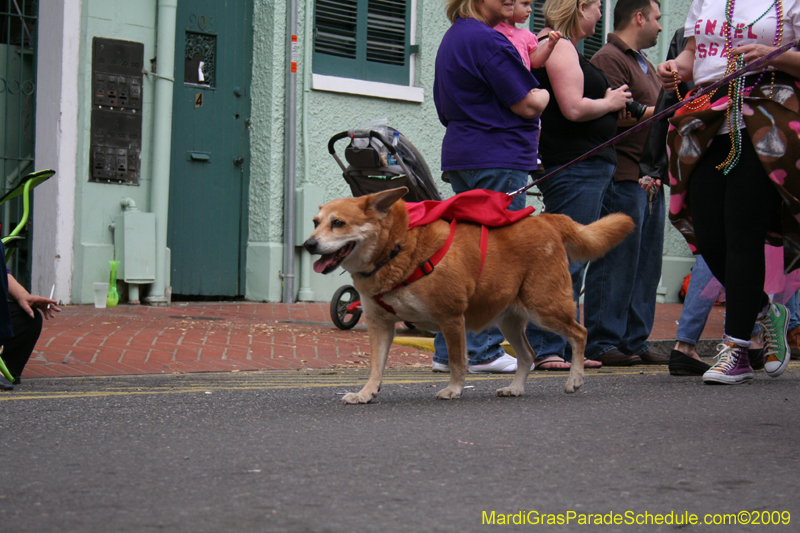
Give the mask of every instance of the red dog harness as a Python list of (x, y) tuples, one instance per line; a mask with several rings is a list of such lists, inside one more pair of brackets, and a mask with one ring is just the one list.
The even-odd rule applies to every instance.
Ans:
[[(409, 278), (393, 287), (389, 292), (393, 291), (406, 286), (432, 273), (435, 267), (444, 257), (448, 251), (454, 239), (457, 223), (456, 219), (453, 219), (450, 224), (450, 233), (444, 245), (430, 258), (415, 269)], [(479, 279), (483, 268), (486, 256), (488, 244), (488, 228), (482, 225), (480, 241), (481, 261), (479, 271), (476, 280)], [(383, 308), (396, 316), (396, 312), (391, 306), (381, 300), (384, 293), (374, 295), (375, 301)]]
[[(403, 287), (431, 273), (447, 252), (453, 240), (458, 220), (473, 222), (481, 225), (481, 235), (480, 239), (481, 261), (478, 277), (479, 278), (484, 265), (488, 243), (488, 227), (498, 227), (508, 225), (527, 217), (535, 210), (531, 206), (518, 211), (511, 211), (507, 209), (515, 197), (505, 193), (480, 189), (475, 189), (457, 194), (445, 201), (427, 201), (405, 204), (409, 217), (409, 229), (422, 225), (429, 224), (440, 219), (451, 219), (450, 234), (443, 247), (428, 260), (416, 268), (409, 278), (392, 288), (389, 292)], [(382, 301), (383, 293), (374, 296), (377, 303), (390, 313), (397, 315), (391, 306)], [(393, 255), (378, 264), (372, 272), (361, 275), (370, 276), (397, 254), (393, 251)]]

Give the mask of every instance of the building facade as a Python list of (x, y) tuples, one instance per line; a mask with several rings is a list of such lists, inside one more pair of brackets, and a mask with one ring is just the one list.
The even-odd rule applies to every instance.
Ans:
[[(281, 301), (286, 280), (292, 281), (294, 300), (325, 301), (350, 278), (315, 274), (302, 244), (319, 204), (351, 193), (328, 149), (328, 140), (335, 134), (380, 118), (403, 133), (423, 154), (443, 195), (453, 193), (439, 178), (441, 141), (445, 132), (437, 117), (432, 95), (436, 50), (448, 25), (442, 0), (290, 0), (135, 0), (39, 0), (35, 31), (36, 51), (35, 169), (54, 168), (58, 175), (35, 190), (31, 263), (31, 289), (48, 294), (53, 283), (58, 300), (76, 304), (93, 302), (92, 282), (108, 280), (109, 260), (122, 260), (119, 277), (125, 298), (159, 304), (173, 298), (245, 298), (257, 301)], [(670, 228), (664, 259), (664, 299), (674, 302), (682, 279), (694, 262), (683, 240)], [(664, 31), (659, 46), (647, 52), (654, 64), (663, 60), (672, 31), (682, 25), (690, 0), (673, 0), (662, 5)], [(612, 4), (605, 5), (604, 34), (610, 30)], [(286, 221), (291, 218), (295, 235), (288, 243)], [(286, 253), (294, 258), (293, 272), (286, 272)]]

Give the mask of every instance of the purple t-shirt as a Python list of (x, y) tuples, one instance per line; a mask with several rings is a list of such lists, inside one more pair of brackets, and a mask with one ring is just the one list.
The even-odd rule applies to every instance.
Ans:
[(525, 119), (511, 111), (510, 107), (523, 99), (539, 83), (523, 64), (517, 51), (505, 36), (476, 19), (459, 18), (444, 35), (437, 54), (435, 69), (434, 100), (441, 123), (446, 127), (442, 150), (442, 170), (504, 168), (531, 170), (537, 168), (539, 118)]

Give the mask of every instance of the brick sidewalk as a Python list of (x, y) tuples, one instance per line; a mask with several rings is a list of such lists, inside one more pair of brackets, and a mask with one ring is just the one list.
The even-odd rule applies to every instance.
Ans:
[[(56, 319), (46, 322), (37, 346), (23, 374), (27, 377), (109, 375), (260, 370), (318, 369), (368, 366), (369, 346), (366, 330), (362, 324), (349, 331), (340, 331), (330, 321), (327, 303), (270, 304), (245, 302), (216, 303), (177, 303), (167, 307), (121, 305), (115, 308), (99, 309), (88, 306), (65, 306)], [(681, 304), (658, 304), (652, 339), (674, 339)], [(429, 366), (430, 354), (393, 343), (388, 366)], [(715, 307), (702, 338), (721, 338), (724, 308)]]

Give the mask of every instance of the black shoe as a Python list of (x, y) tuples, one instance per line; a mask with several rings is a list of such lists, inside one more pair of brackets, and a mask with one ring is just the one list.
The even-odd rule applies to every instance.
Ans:
[(748, 357), (752, 370), (759, 370), (763, 369), (765, 365), (764, 351), (763, 347), (759, 349), (748, 349)]
[(625, 354), (617, 349), (611, 349), (600, 356), (595, 358), (595, 360), (602, 362), (604, 366), (629, 366), (642, 363), (642, 359), (638, 356)]
[(670, 357), (657, 351), (652, 348), (648, 348), (648, 350), (641, 354), (639, 356), (644, 364), (655, 365), (666, 365), (670, 362)]
[(13, 390), (14, 387), (12, 383), (7, 380), (1, 373), (0, 376), (0, 390), (8, 391), (9, 390)]
[(706, 371), (710, 369), (710, 365), (684, 354), (677, 350), (672, 350), (669, 359), (668, 368), (671, 375), (678, 376), (702, 376)]

